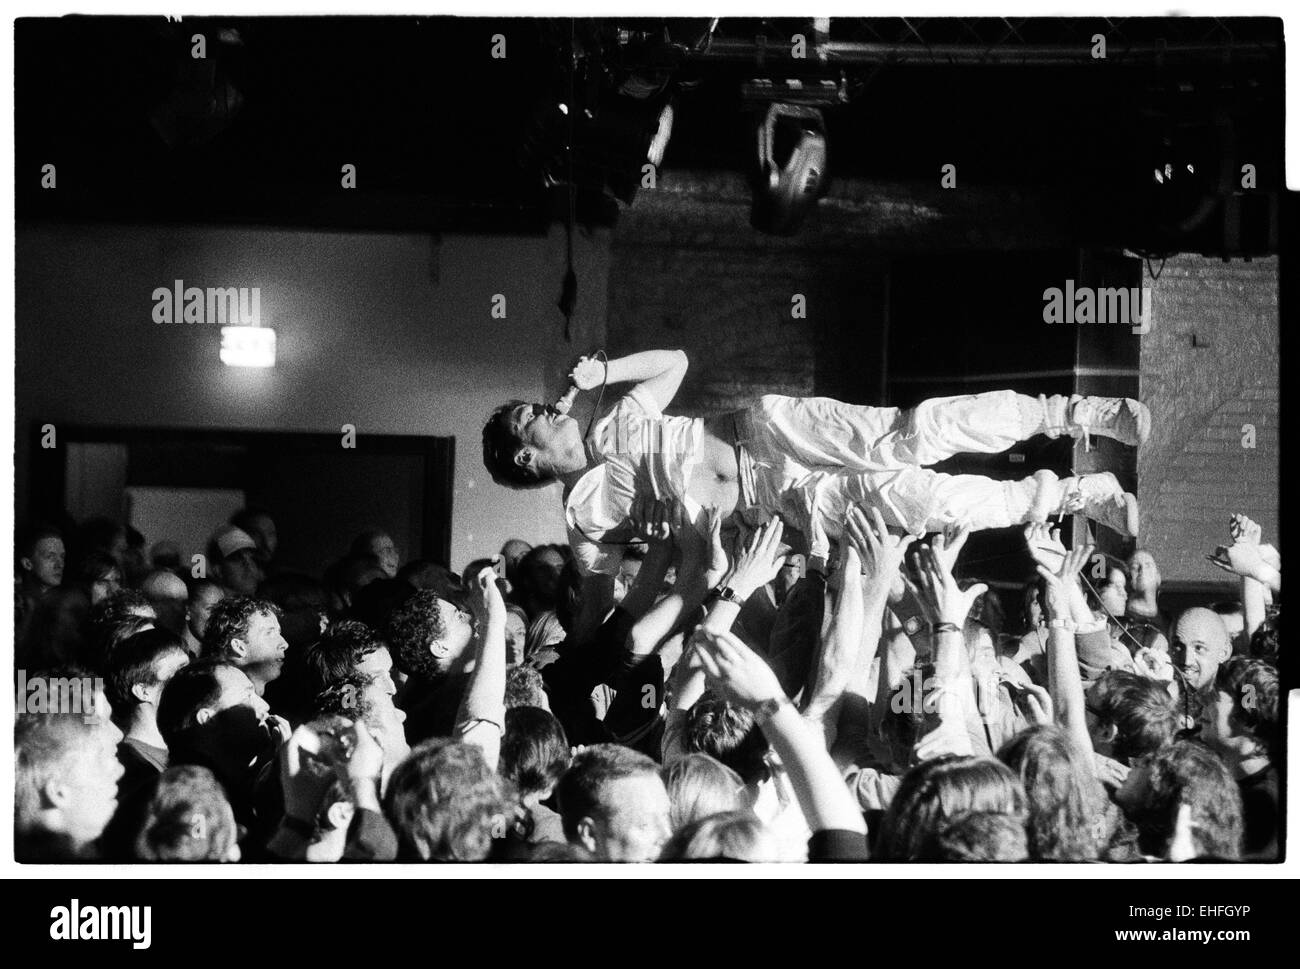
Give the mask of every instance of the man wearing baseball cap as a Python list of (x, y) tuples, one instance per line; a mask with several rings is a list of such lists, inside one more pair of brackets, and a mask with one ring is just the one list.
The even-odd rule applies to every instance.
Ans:
[(210, 568), (213, 578), (231, 595), (254, 596), (263, 577), (261, 567), (256, 558), (257, 544), (248, 533), (233, 525), (224, 525), (215, 532), (209, 543), (208, 552)]

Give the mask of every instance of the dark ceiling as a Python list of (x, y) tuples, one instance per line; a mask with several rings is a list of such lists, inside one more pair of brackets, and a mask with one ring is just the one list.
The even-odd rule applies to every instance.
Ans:
[[(1239, 214), (1238, 243), (1244, 252), (1272, 247), (1266, 200), (1282, 190), (1283, 52), (1280, 21), (1252, 19), (931, 19), (591, 21), (428, 18), (103, 18), (19, 19), (16, 28), (16, 201), (18, 218), (246, 222), (376, 229), (421, 228), (467, 231), (537, 231), (567, 211), (572, 181), (579, 220), (610, 222), (631, 197), (662, 105), (672, 100), (676, 121), (659, 177), (688, 170), (749, 170), (755, 156), (754, 123), (767, 98), (796, 98), (787, 81), (823, 100), (831, 178), (889, 182), (937, 182), (941, 164), (956, 164), (964, 186), (1034, 186), (1074, 198), (1080, 233), (1136, 247), (1215, 249), (1223, 217), (1205, 211), (1238, 191), (1241, 164), (1255, 165), (1258, 187)], [(41, 165), (57, 165), (57, 190), (40, 188)], [(207, 39), (207, 58), (192, 59), (190, 37), (199, 32)], [(357, 189), (340, 188), (344, 163), (357, 165)], [(1096, 33), (1108, 39), (1104, 61), (1091, 56)], [(791, 38), (805, 36), (808, 56), (792, 58)], [(506, 37), (506, 57), (491, 56), (495, 33)]]

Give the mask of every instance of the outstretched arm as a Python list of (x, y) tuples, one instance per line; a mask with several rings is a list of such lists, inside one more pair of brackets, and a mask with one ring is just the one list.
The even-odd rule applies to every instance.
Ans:
[(861, 661), (860, 652), (864, 650), (869, 654), (865, 659), (870, 662), (878, 648), (884, 613), (890, 590), (908, 549), (914, 539), (909, 536), (899, 538), (890, 534), (878, 509), (871, 508), (871, 522), (859, 507), (851, 506), (846, 515), (838, 574), (840, 592), (819, 660), (816, 674), (804, 714), (811, 721), (822, 726), (829, 747), (834, 741), (832, 728), (836, 718), (828, 714), (837, 711), (852, 674)]
[[(1242, 599), (1244, 616), (1243, 638), (1247, 644), (1266, 617), (1267, 587), (1263, 582), (1249, 574), (1241, 574)], [(1230, 520), (1230, 530), (1235, 544), (1253, 545), (1259, 548), (1261, 561), (1265, 568), (1275, 569), (1280, 582), (1280, 557), (1271, 547), (1261, 544), (1262, 528), (1247, 516), (1235, 513)]]
[(707, 591), (708, 551), (705, 540), (695, 529), (681, 504), (675, 500), (668, 500), (664, 509), (682, 553), (676, 580), (670, 592), (646, 610), (629, 632), (626, 645), (633, 655), (647, 656), (657, 651), (672, 634), (684, 617), (696, 611), (700, 606)]
[(456, 727), (460, 739), (481, 749), (490, 767), (495, 770), (499, 758), (501, 738), (504, 731), (505, 693), (507, 670), (505, 642), (505, 605), (495, 580), (495, 573), (491, 567), (486, 567), (470, 580), (470, 603), (479, 625), (479, 632), (476, 638), (474, 667), (458, 711)]
[(688, 358), (682, 350), (656, 350), (636, 353), (611, 360), (606, 364), (593, 358), (583, 358), (569, 375), (575, 386), (583, 390), (590, 390), (605, 384), (636, 382), (637, 388), (661, 411), (670, 405), (688, 369)]
[(962, 591), (953, 575), (944, 549), (936, 549), (931, 545), (921, 545), (912, 563), (912, 574), (904, 576), (934, 630), (934, 664), (933, 687), (923, 699), (922, 711), (939, 722), (918, 739), (913, 753), (921, 761), (946, 752), (972, 753), (976, 733), (966, 728), (978, 716), (973, 683), (962, 630), (975, 598), (987, 591), (988, 586), (980, 582)]
[(701, 631), (694, 644), (700, 662), (713, 685), (732, 703), (756, 712), (763, 732), (788, 771), (799, 805), (812, 832), (836, 830), (866, 834), (865, 822), (820, 736), (796, 711), (768, 664), (730, 632)]
[(1035, 567), (1044, 581), (1045, 593), (1044, 606), (1049, 623), (1048, 662), (1049, 688), (1058, 721), (1064, 727), (1080, 750), (1086, 754), (1088, 763), (1093, 764), (1093, 749), (1085, 714), (1085, 695), (1080, 672), (1074, 632), (1070, 627), (1068, 598), (1070, 585), (1077, 585), (1079, 572), (1092, 554), (1093, 545), (1072, 548), (1055, 572), (1040, 563)]

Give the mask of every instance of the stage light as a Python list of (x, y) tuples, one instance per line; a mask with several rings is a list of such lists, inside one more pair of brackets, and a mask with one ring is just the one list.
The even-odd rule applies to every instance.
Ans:
[(668, 143), (671, 137), (674, 114), (672, 104), (666, 104), (660, 114), (659, 125), (647, 151), (647, 160), (657, 168), (660, 166)]
[(221, 328), (222, 340), (220, 351), (220, 359), (225, 365), (235, 367), (269, 368), (275, 366), (276, 352), (276, 339), (275, 332), (271, 327), (249, 326), (226, 326)]
[(794, 234), (825, 188), (827, 152), (824, 122), (820, 111), (815, 107), (772, 102), (757, 129), (758, 159), (751, 224), (761, 231), (784, 235)]

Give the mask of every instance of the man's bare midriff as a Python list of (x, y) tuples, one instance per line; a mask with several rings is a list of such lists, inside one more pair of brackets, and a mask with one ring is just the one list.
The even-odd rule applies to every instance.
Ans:
[(733, 420), (728, 414), (705, 418), (700, 448), (700, 458), (686, 484), (686, 495), (705, 508), (721, 508), (727, 515), (735, 510), (740, 501), (739, 474), (734, 443)]

